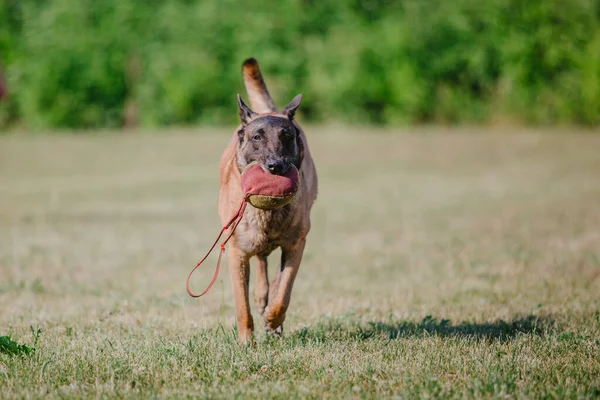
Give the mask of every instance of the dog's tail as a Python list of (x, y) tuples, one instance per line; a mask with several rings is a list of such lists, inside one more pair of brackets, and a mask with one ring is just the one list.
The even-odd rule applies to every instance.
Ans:
[(257, 61), (253, 58), (250, 58), (244, 61), (242, 68), (243, 79), (246, 90), (248, 94), (250, 103), (253, 110), (258, 113), (263, 113), (276, 112), (277, 110), (269, 94), (258, 65)]

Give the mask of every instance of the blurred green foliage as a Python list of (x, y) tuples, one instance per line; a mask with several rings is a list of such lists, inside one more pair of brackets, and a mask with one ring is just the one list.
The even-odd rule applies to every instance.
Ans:
[(30, 128), (89, 128), (122, 126), (127, 121), (145, 126), (204, 123), (209, 124), (236, 123), (235, 94), (243, 91), (239, 66), (249, 56), (257, 57), (276, 103), (285, 104), (299, 91), (305, 95), (302, 107), (303, 120), (355, 123), (397, 124), (431, 122), (454, 123), (483, 123), (501, 120), (533, 124), (571, 123), (600, 126), (600, 0), (409, 0), (397, 1), (375, 0), (256, 0), (249, 2), (225, 0), (0, 0), (0, 51), (11, 97), (0, 106), (0, 124), (20, 124)]

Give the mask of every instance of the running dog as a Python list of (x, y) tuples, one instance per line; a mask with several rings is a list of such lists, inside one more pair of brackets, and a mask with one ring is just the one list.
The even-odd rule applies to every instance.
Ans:
[[(235, 302), (238, 333), (240, 343), (251, 343), (254, 324), (250, 309), (249, 297), (250, 259), (255, 257), (256, 275), (254, 290), (254, 300), (267, 332), (280, 336), (290, 301), (292, 289), (302, 258), (308, 233), (311, 227), (310, 214), (311, 208), (317, 197), (317, 173), (308, 146), (305, 134), (294, 118), (303, 96), (299, 95), (278, 112), (268, 92), (256, 60), (251, 58), (243, 62), (242, 71), (243, 79), (252, 109), (247, 106), (238, 94), (237, 103), (241, 123), (235, 131), (221, 158), (219, 170), (219, 180), (220, 188), (218, 206), (219, 216), (224, 226), (238, 208), (243, 196), (240, 183), (241, 173), (251, 162), (259, 163), (265, 171), (275, 174), (283, 174), (294, 165), (299, 171), (299, 187), (291, 203), (278, 209), (267, 211), (252, 207), (246, 207), (244, 215), (232, 238), (227, 252), (230, 275)], [(267, 256), (277, 248), (281, 248), (280, 267), (269, 285), (267, 270)]]

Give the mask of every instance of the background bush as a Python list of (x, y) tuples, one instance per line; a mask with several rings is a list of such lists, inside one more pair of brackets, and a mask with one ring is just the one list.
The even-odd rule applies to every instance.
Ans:
[(570, 123), (600, 126), (600, 0), (411, 0), (397, 1), (375, 0), (292, 0), (288, 1), (256, 0), (249, 2), (219, 0), (0, 0), (0, 51), (10, 92), (9, 100), (0, 105), (0, 124), (18, 124), (30, 128), (96, 128), (138, 124), (145, 126), (206, 123), (210, 124), (235, 123), (235, 92), (243, 93), (239, 65), (248, 55), (258, 58), (277, 104), (283, 105), (299, 92), (304, 93), (303, 120), (391, 124), (431, 122), (454, 123), (482, 123), (503, 120), (534, 124)]

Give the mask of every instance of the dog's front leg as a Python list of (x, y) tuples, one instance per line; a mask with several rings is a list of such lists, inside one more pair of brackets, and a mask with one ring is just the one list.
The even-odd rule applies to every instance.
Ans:
[(256, 277), (254, 289), (254, 298), (257, 309), (260, 315), (262, 316), (267, 305), (268, 300), (269, 286), (268, 278), (267, 261), (267, 257), (263, 255), (257, 256), (256, 273)]
[(231, 246), (228, 252), (228, 260), (233, 293), (235, 302), (236, 312), (236, 318), (238, 333), (238, 338), (240, 342), (246, 344), (252, 342), (252, 333), (254, 328), (252, 314), (251, 316), (249, 301), (249, 276), (250, 274), (249, 259), (245, 254), (234, 246)]
[(272, 289), (269, 298), (269, 302), (264, 314), (265, 328), (269, 331), (274, 331), (281, 326), (284, 321), (291, 297), (292, 287), (300, 265), (305, 245), (305, 239), (302, 238), (291, 246), (287, 247), (282, 247), (282, 259), (281, 268), (276, 278), (277, 282), (275, 281), (276, 289)]

